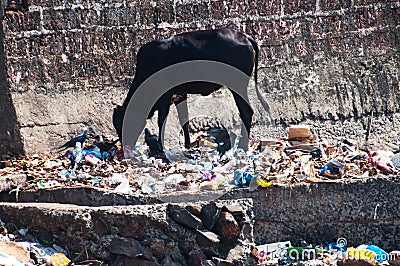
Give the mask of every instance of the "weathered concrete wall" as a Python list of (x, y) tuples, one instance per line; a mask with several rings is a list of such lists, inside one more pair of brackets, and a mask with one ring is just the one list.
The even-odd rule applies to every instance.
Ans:
[(4, 33), (2, 28), (0, 28), (0, 153), (3, 152), (8, 151), (14, 154), (23, 153), (23, 148), (20, 136), (19, 128), (17, 124), (17, 119), (14, 107), (12, 103), (11, 96), (9, 89), (9, 85), (7, 81), (7, 75), (6, 75), (4, 47), (3, 43), (4, 37)]
[[(2, 21), (4, 32), (5, 68), (7, 75), (7, 85), (2, 90), (1, 97), (11, 98), (14, 107), (1, 104), (7, 115), (16, 113), (16, 120), (12, 117), (12, 125), (0, 124), (0, 139), (4, 139), (5, 131), (11, 132), (1, 151), (7, 146), (22, 147), (27, 153), (47, 152), (60, 143), (67, 135), (79, 131), (82, 126), (92, 126), (98, 130), (111, 131), (110, 115), (114, 104), (120, 103), (134, 74), (136, 51), (141, 44), (155, 38), (167, 37), (175, 33), (192, 29), (231, 26), (247, 32), (257, 39), (261, 47), (261, 76), (259, 83), (271, 105), (273, 120), (284, 125), (308, 119), (336, 120), (357, 119), (374, 112), (380, 115), (398, 113), (400, 98), (399, 71), (400, 1), (349, 0), (265, 1), (254, 0), (238, 1), (191, 0), (185, 1), (129, 1), (125, 0), (107, 1), (81, 0), (13, 0), (2, 3), (5, 9)], [(232, 111), (220, 110), (219, 115), (232, 117)], [(263, 124), (262, 113), (257, 116), (257, 122)], [(6, 130), (15, 127), (19, 130)]]
[[(381, 177), (362, 180), (355, 180), (345, 183), (335, 182), (304, 184), (288, 187), (271, 187), (250, 192), (246, 189), (237, 189), (224, 195), (219, 199), (223, 202), (231, 200), (251, 199), (251, 205), (246, 205), (254, 214), (251, 224), (254, 229), (254, 240), (256, 244), (262, 244), (274, 242), (291, 240), (293, 244), (299, 244), (300, 239), (314, 244), (335, 242), (340, 237), (347, 239), (349, 246), (356, 246), (360, 244), (375, 244), (387, 250), (399, 249), (400, 237), (398, 233), (400, 229), (400, 217), (398, 199), (400, 195), (400, 177)], [(18, 198), (20, 204), (27, 203), (57, 203), (90, 206), (100, 206), (145, 205), (164, 206), (158, 198), (114, 194), (95, 189), (57, 189), (57, 190), (34, 192), (20, 192)], [(4, 191), (0, 196), (0, 200), (4, 202), (15, 202), (15, 195)], [(194, 196), (192, 200), (187, 196), (183, 196), (183, 204), (192, 204), (199, 199)], [(0, 216), (4, 218), (4, 207), (0, 206)], [(8, 212), (17, 218), (14, 210)], [(31, 219), (28, 221), (34, 221), (39, 219)]]
[(295, 243), (303, 239), (311, 243), (327, 243), (334, 242), (341, 237), (347, 239), (349, 246), (356, 246), (363, 243), (372, 243), (389, 250), (398, 248), (400, 244), (400, 237), (397, 233), (400, 229), (400, 222), (399, 205), (396, 198), (400, 196), (400, 180), (397, 176), (388, 178), (373, 178), (345, 183), (334, 182), (314, 184), (306, 184), (290, 188), (274, 187), (270, 189), (262, 189), (252, 192), (244, 192), (236, 191), (230, 195), (225, 195), (223, 199), (247, 197), (253, 199), (255, 219), (254, 232), (256, 243), (268, 243), (272, 241), (281, 241), (290, 239)]

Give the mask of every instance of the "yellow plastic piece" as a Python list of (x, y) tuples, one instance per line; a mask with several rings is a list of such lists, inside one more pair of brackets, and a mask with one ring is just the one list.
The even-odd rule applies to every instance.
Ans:
[(258, 185), (258, 186), (263, 187), (263, 188), (271, 186), (273, 184), (273, 180), (266, 180), (260, 176), (258, 176), (256, 177), (256, 181)]
[(71, 261), (71, 260), (67, 258), (64, 254), (60, 253), (55, 253), (51, 255), (49, 263), (53, 266), (66, 266), (70, 265)]

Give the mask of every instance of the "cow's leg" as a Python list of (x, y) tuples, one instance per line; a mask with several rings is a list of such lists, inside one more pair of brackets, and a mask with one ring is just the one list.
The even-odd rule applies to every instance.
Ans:
[(162, 147), (164, 148), (164, 138), (165, 128), (165, 124), (169, 111), (169, 109), (171, 101), (171, 96), (169, 95), (163, 95), (159, 105), (158, 112), (158, 119), (159, 135), (159, 139), (158, 139)]
[(245, 98), (243, 98), (238, 94), (236, 92), (232, 91), (233, 96), (238, 109), (240, 117), (243, 123), (241, 128), (241, 132), (242, 136), (246, 136), (245, 138), (241, 138), (240, 142), (239, 143), (239, 147), (244, 149), (246, 150), (248, 149), (250, 132), (251, 123), (254, 112), (249, 103), (247, 92), (245, 95), (241, 95)]
[(187, 95), (184, 95), (179, 101), (175, 102), (174, 103), (176, 107), (178, 115), (179, 121), (183, 130), (184, 134), (184, 139), (185, 147), (190, 149), (191, 145), (189, 131), (189, 119), (187, 101)]

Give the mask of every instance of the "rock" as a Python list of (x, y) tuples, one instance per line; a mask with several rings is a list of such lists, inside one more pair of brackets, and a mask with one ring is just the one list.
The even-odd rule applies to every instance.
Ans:
[(233, 214), (234, 215), (239, 215), (243, 213), (243, 207), (241, 205), (237, 204), (234, 204), (230, 205), (225, 205), (223, 208), (223, 210), (225, 210)]
[(29, 262), (30, 260), (30, 255), (27, 249), (17, 243), (13, 242), (6, 242), (0, 241), (0, 249), (1, 253), (7, 254), (16, 258), (24, 262)]
[(193, 253), (195, 254), (191, 254), (188, 261), (188, 265), (205, 266), (209, 264), (205, 262), (207, 260), (204, 254), (200, 253)]
[(186, 209), (176, 205), (168, 204), (168, 209), (170, 213), (171, 218), (178, 223), (192, 229), (198, 229), (202, 228), (202, 221), (198, 218), (193, 215), (187, 210)]
[(99, 219), (97, 219), (93, 221), (93, 229), (96, 234), (101, 237), (106, 235), (110, 233), (110, 231), (108, 227), (104, 224), (104, 222)]
[(177, 244), (179, 245), (179, 249), (181, 250), (185, 257), (189, 257), (190, 255), (190, 253), (193, 247), (192, 246), (189, 242), (185, 242)]
[(134, 239), (118, 238), (116, 238), (111, 241), (110, 248), (109, 247), (110, 252), (119, 255), (125, 255), (125, 256), (134, 258), (143, 256), (148, 259), (151, 259), (152, 255), (150, 251), (146, 250), (144, 247), (143, 248), (140, 242)]
[(119, 235), (129, 238), (134, 238), (138, 240), (143, 240), (145, 237), (145, 233), (143, 227), (138, 222), (134, 221), (131, 221), (126, 225), (119, 229)]
[(240, 230), (238, 224), (231, 213), (227, 212), (221, 212), (221, 213), (217, 221), (217, 223), (215, 227), (216, 232), (220, 235), (223, 240), (228, 241), (232, 241), (232, 242), (237, 240), (240, 234)]
[(247, 254), (245, 254), (243, 247), (239, 245), (237, 245), (229, 251), (227, 256), (226, 259), (226, 260), (231, 261), (236, 264), (241, 261), (243, 260), (243, 258), (247, 257)]
[(393, 251), (389, 253), (389, 257), (388, 262), (390, 265), (399, 266), (400, 266), (400, 251)]
[(153, 253), (153, 256), (159, 260), (163, 260), (164, 259), (166, 255), (165, 244), (160, 242), (155, 242), (150, 245), (147, 244), (149, 243), (146, 243), (149, 247)]
[(200, 217), (200, 214), (202, 210), (202, 207), (199, 205), (189, 205), (185, 207), (186, 209), (187, 210), (192, 214), (197, 217)]
[(217, 258), (221, 256), (220, 252), (219, 254), (216, 248), (211, 247), (209, 248), (203, 248), (202, 251), (204, 255), (205, 255), (208, 260), (212, 260), (214, 257)]
[(214, 233), (213, 232), (205, 231), (205, 232), (197, 230), (197, 235), (196, 240), (200, 247), (208, 247), (218, 245), (220, 241), (220, 237)]
[(379, 264), (378, 262), (374, 260), (364, 259), (356, 259), (344, 258), (340, 260), (337, 263), (338, 266), (374, 266)]
[(221, 211), (216, 205), (215, 202), (211, 202), (203, 207), (200, 214), (200, 217), (203, 223), (204, 228), (208, 230), (211, 230), (214, 226), (218, 219), (219, 215)]

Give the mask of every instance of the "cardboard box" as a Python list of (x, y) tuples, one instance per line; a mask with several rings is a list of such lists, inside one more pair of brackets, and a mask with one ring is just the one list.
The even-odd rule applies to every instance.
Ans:
[(293, 125), (289, 127), (288, 134), (288, 138), (289, 140), (298, 139), (307, 139), (311, 137), (310, 126), (306, 125)]

